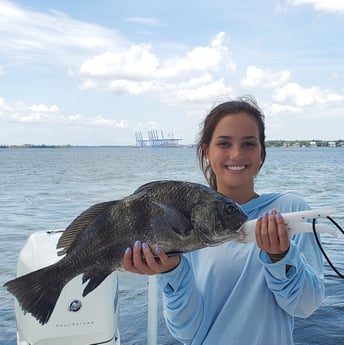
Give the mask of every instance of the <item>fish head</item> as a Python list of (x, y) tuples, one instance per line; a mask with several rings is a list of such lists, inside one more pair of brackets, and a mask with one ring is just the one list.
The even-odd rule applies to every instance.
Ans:
[(243, 211), (238, 204), (231, 199), (219, 193), (214, 192), (211, 198), (203, 198), (193, 210), (191, 220), (195, 232), (204, 245), (209, 246), (215, 246), (230, 240), (235, 240), (239, 239), (240, 235), (238, 231), (246, 221), (248, 217)]

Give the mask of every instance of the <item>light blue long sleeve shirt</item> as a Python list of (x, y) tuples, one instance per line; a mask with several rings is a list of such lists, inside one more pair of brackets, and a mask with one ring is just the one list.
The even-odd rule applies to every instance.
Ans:
[[(255, 243), (243, 244), (233, 241), (214, 247), (207, 248), (182, 255), (180, 263), (173, 271), (158, 275), (158, 283), (163, 293), (164, 311), (167, 325), (173, 336), (184, 344), (207, 345), (293, 345), (293, 316), (307, 317), (318, 308), (324, 296), (323, 259), (312, 234), (300, 234), (292, 239), (288, 253), (280, 262), (272, 263), (266, 252), (260, 250)], [(252, 200), (241, 206), (250, 219), (255, 219), (264, 212), (274, 208), (283, 213), (309, 209), (308, 205), (298, 196), (291, 194), (269, 193)], [(291, 265), (290, 269), (286, 273), (286, 265)]]

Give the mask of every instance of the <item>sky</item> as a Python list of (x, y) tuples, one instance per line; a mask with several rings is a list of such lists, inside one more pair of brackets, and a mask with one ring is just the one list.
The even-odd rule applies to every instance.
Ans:
[(248, 94), (254, 97), (265, 114), (267, 140), (335, 140), (344, 139), (344, 0), (241, 0), (192, 0), (188, 1), (134, 0), (119, 1), (113, 0), (0, 0), (0, 144), (95, 145), (135, 145), (135, 133), (140, 131), (145, 139), (149, 130), (157, 130), (160, 136), (182, 139), (181, 144), (194, 144), (202, 122), (209, 111), (219, 103)]

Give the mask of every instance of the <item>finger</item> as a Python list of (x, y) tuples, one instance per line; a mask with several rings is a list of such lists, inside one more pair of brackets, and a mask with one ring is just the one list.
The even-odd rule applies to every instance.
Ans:
[(276, 220), (276, 212), (274, 209), (269, 211), (268, 222), (268, 229), (269, 243), (269, 247), (267, 251), (271, 253), (278, 252), (280, 251), (279, 246), (280, 248), (279, 237), (278, 226)]
[(158, 257), (160, 261), (160, 267), (161, 273), (173, 270), (175, 268), (179, 265), (180, 261), (180, 257), (179, 255), (171, 256), (169, 257), (161, 248), (157, 248), (155, 251), (155, 252)]
[(161, 272), (161, 266), (160, 259), (152, 253), (151, 248), (149, 247), (147, 243), (142, 243), (142, 250), (146, 263), (147, 267), (150, 271), (149, 275), (150, 274), (159, 273)]
[(290, 241), (286, 225), (285, 226), (285, 222), (281, 214), (279, 213), (277, 213), (275, 217), (276, 219), (279, 242), (279, 245), (281, 252), (285, 252), (289, 248), (290, 244)]
[(128, 247), (125, 252), (124, 254), (123, 261), (123, 266), (125, 270), (130, 271), (131, 268), (133, 267), (132, 262), (132, 252), (130, 248)]
[[(133, 263), (136, 269), (142, 274), (153, 274), (152, 270), (148, 267), (146, 260), (142, 255), (143, 254), (142, 249), (142, 244), (140, 241), (136, 241), (134, 245), (133, 252)], [(146, 243), (145, 246), (147, 246)]]
[(259, 216), (257, 219), (255, 230), (256, 241), (259, 248), (263, 249), (263, 240), (261, 234), (262, 220), (262, 216)]
[(261, 249), (265, 250), (270, 247), (270, 243), (268, 227), (268, 213), (266, 212), (264, 212), (261, 219), (260, 232), (260, 233)]
[(131, 248), (128, 247), (125, 252), (123, 259), (123, 267), (126, 271), (134, 273), (140, 273), (135, 267), (133, 264), (132, 257), (132, 252)]

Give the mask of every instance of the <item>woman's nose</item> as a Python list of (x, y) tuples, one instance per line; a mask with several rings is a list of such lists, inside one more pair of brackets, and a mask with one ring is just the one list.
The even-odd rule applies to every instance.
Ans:
[(238, 160), (242, 158), (242, 152), (240, 147), (236, 146), (232, 146), (232, 148), (230, 152), (230, 158), (233, 160)]

